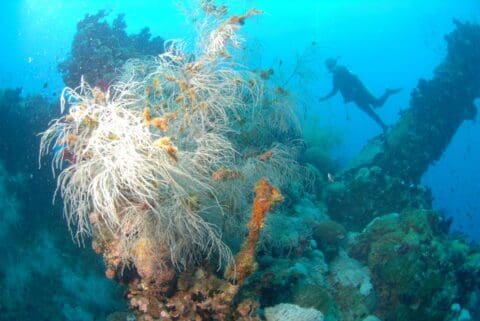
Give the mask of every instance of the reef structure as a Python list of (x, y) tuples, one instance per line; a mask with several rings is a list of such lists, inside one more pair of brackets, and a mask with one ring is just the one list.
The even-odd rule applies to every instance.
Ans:
[[(247, 277), (256, 271), (256, 251), (259, 240), (259, 233), (263, 227), (266, 216), (274, 204), (284, 199), (277, 188), (271, 186), (267, 179), (263, 178), (256, 184), (248, 235), (241, 249), (224, 273), (224, 277), (220, 278), (208, 264), (202, 267), (177, 273), (172, 264), (168, 262), (168, 256), (148, 256), (148, 240), (145, 240), (143, 247), (138, 249), (138, 255), (133, 269), (117, 276), (120, 282), (127, 284), (128, 288), (126, 295), (129, 301), (129, 306), (139, 321), (168, 320), (242, 320), (249, 321), (260, 320), (256, 313), (257, 303), (254, 299), (245, 299), (240, 302), (234, 301), (240, 288), (244, 283)], [(99, 240), (96, 243), (99, 252), (103, 252), (107, 266), (116, 264), (116, 257), (110, 253), (115, 252), (115, 242), (103, 242)]]
[[(315, 244), (309, 248), (308, 242), (297, 243), (296, 248), (287, 255), (267, 253), (259, 258), (260, 272), (252, 276), (248, 290), (258, 293), (262, 307), (287, 302), (323, 311), (326, 320), (441, 321), (477, 320), (480, 267), (479, 248), (460, 237), (449, 234), (450, 222), (440, 213), (433, 210), (430, 191), (419, 183), (422, 175), (429, 165), (440, 157), (455, 133), (464, 121), (475, 119), (476, 110), (474, 102), (480, 95), (480, 25), (456, 22), (456, 29), (447, 36), (448, 54), (442, 63), (437, 67), (432, 80), (421, 80), (412, 94), (410, 108), (403, 113), (400, 119), (386, 134), (372, 139), (352, 162), (334, 178), (324, 182), (319, 209), (325, 205), (325, 216), (318, 215), (312, 222), (311, 234)], [(300, 208), (295, 218), (307, 217), (305, 208)], [(303, 231), (299, 228), (285, 228), (285, 234)]]
[[(40, 157), (52, 154), (53, 169), (58, 171), (57, 190), (64, 200), (64, 213), (73, 237), (80, 244), (91, 236), (93, 250), (104, 257), (106, 277), (127, 285), (126, 299), (139, 321), (168, 320), (256, 320), (256, 298), (238, 299), (237, 294), (248, 277), (257, 270), (256, 252), (265, 218), (273, 204), (282, 200), (277, 182), (286, 182), (301, 168), (282, 145), (267, 139), (248, 157), (234, 157), (242, 152), (239, 135), (234, 135), (232, 128), (242, 121), (266, 96), (263, 84), (255, 73), (242, 66), (233, 59), (233, 50), (241, 47), (241, 39), (237, 33), (248, 18), (262, 13), (253, 8), (241, 15), (227, 16), (226, 8), (211, 6), (207, 0), (201, 12), (203, 19), (195, 48), (179, 40), (167, 42), (164, 52), (155, 58), (131, 59), (123, 67), (117, 81), (104, 87), (100, 84), (90, 86), (88, 74), (82, 77), (78, 87), (64, 89), (61, 98), (61, 117), (51, 122), (50, 127), (41, 134)], [(222, 232), (226, 224), (238, 224), (237, 230), (249, 233), (235, 258)], [(248, 199), (255, 181), (255, 195), (251, 219), (248, 225)], [(233, 217), (226, 217), (227, 204), (230, 199), (239, 199)], [(255, 111), (260, 123), (268, 114), (263, 107), (260, 113)], [(85, 18), (96, 25), (103, 14)], [(236, 245), (242, 245), (243, 234), (239, 234)], [(268, 154), (258, 155), (268, 149)]]
[[(60, 170), (59, 191), (66, 202), (65, 213), (74, 235), (82, 243), (85, 236), (93, 236), (93, 249), (104, 257), (107, 277), (125, 284), (129, 307), (139, 321), (176, 320), (262, 320), (260, 306), (277, 305), (277, 312), (265, 308), (266, 320), (300, 319), (296, 315), (310, 315), (312, 320), (346, 320), (419, 320), (452, 321), (450, 306), (470, 308), (478, 302), (474, 295), (479, 288), (480, 264), (478, 250), (449, 237), (447, 224), (439, 214), (432, 211), (429, 191), (417, 183), (426, 166), (438, 158), (461, 123), (475, 116), (474, 98), (478, 96), (478, 48), (479, 26), (457, 23), (457, 30), (448, 36), (449, 53), (431, 81), (422, 80), (412, 94), (411, 107), (388, 133), (371, 141), (360, 155), (336, 179), (326, 183), (321, 203), (326, 203), (325, 212), (306, 214), (306, 207), (294, 212), (285, 225), (302, 232), (311, 229), (313, 234), (302, 233), (287, 252), (278, 246), (280, 255), (268, 255), (266, 250), (256, 251), (270, 206), (283, 199), (276, 185), (285, 193), (284, 182), (298, 181), (299, 173), (286, 170), (297, 167), (286, 148), (267, 139), (250, 151), (245, 141), (259, 141), (259, 128), (270, 132), (271, 113), (263, 112), (243, 135), (231, 136), (231, 126), (242, 127), (251, 106), (261, 105), (264, 83), (231, 61), (230, 49), (239, 47), (241, 42), (236, 33), (248, 17), (261, 13), (253, 9), (240, 16), (225, 17), (226, 8), (202, 0), (203, 8), (213, 21), (201, 39), (200, 48), (192, 56), (183, 42), (172, 43), (156, 61), (133, 60), (125, 65), (122, 81), (107, 88), (91, 87), (83, 80), (77, 89), (66, 89), (62, 98), (69, 112), (53, 124), (42, 136), (42, 155), (56, 149), (53, 162)], [(224, 239), (226, 233), (216, 197), (232, 205), (228, 211), (239, 216), (248, 211), (241, 201), (247, 200), (256, 173), (268, 173), (257, 182), (247, 235), (234, 259)], [(242, 161), (230, 155), (243, 144)], [(223, 276), (219, 266), (212, 259), (227, 263)], [(280, 309), (277, 304), (289, 301), (303, 308), (289, 305)], [(423, 147), (438, 139), (439, 145)], [(275, 124), (283, 124), (284, 112)], [(280, 235), (271, 233), (279, 244)], [(232, 222), (242, 226), (242, 219)]]
[(156, 278), (145, 278), (139, 274), (128, 282), (128, 288), (127, 297), (130, 303), (130, 308), (136, 313), (138, 321), (163, 320), (251, 320), (249, 321), (260, 320), (256, 314), (257, 302), (251, 299), (245, 299), (240, 302), (234, 302), (240, 288), (244, 283), (247, 277), (256, 271), (256, 251), (259, 239), (259, 233), (262, 228), (267, 214), (275, 203), (284, 200), (277, 188), (271, 186), (267, 179), (263, 178), (257, 183), (250, 222), (248, 235), (241, 249), (232, 262), (227, 268), (222, 279), (210, 269), (204, 268), (198, 268), (192, 271), (177, 273), (172, 269), (163, 270)]
[(72, 87), (77, 86), (82, 76), (89, 83), (99, 87), (104, 90), (113, 82), (115, 77), (122, 66), (128, 59), (157, 55), (163, 52), (164, 48), (164, 40), (159, 37), (152, 37), (149, 28), (144, 28), (137, 34), (128, 35), (126, 31), (127, 26), (124, 19), (124, 14), (119, 15), (109, 24), (106, 20), (108, 14), (105, 10), (101, 10), (93, 15), (86, 15), (77, 25), (77, 30), (72, 44), (71, 55), (57, 66), (66, 85)]

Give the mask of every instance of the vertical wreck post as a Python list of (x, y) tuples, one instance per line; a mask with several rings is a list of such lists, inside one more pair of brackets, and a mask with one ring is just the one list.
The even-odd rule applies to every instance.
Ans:
[(432, 79), (428, 80), (421, 79), (411, 94), (410, 108), (403, 112), (398, 122), (386, 133), (372, 139), (347, 167), (337, 181), (326, 188), (325, 196), (331, 216), (353, 229), (361, 229), (375, 217), (387, 213), (410, 208), (431, 207), (431, 198), (428, 190), (418, 185), (423, 174), (432, 163), (439, 159), (463, 121), (476, 119), (475, 99), (480, 97), (480, 26), (473, 24), (454, 21), (456, 29), (445, 37), (448, 47), (448, 52), (444, 60), (436, 68)]

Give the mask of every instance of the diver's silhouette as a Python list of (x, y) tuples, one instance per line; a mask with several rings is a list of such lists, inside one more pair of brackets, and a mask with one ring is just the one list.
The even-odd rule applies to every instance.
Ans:
[(332, 97), (340, 91), (345, 103), (352, 101), (363, 111), (367, 113), (376, 123), (382, 127), (383, 131), (386, 131), (388, 127), (374, 111), (373, 108), (377, 108), (382, 106), (390, 96), (400, 91), (402, 89), (386, 89), (383, 95), (378, 98), (374, 97), (366, 88), (357, 76), (352, 73), (344, 66), (337, 64), (337, 59), (329, 58), (325, 62), (326, 67), (332, 75), (333, 81), (333, 88), (328, 94), (320, 98), (320, 101), (324, 101)]

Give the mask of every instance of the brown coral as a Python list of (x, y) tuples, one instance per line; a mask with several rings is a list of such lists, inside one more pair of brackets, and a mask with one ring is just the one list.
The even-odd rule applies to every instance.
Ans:
[(243, 15), (239, 16), (235, 15), (229, 18), (228, 22), (226, 23), (231, 24), (235, 24), (244, 25), (245, 22), (247, 18), (254, 15), (258, 15), (263, 13), (262, 11), (254, 8), (252, 8)]
[(244, 178), (244, 176), (242, 172), (229, 169), (221, 168), (213, 173), (211, 178), (215, 181), (223, 181)]
[(259, 160), (261, 161), (265, 161), (269, 159), (273, 156), (273, 152), (270, 150), (269, 150), (265, 152), (258, 157)]

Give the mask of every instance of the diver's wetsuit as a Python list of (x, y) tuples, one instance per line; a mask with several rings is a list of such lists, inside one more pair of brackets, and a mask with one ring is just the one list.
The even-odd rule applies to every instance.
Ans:
[(333, 87), (330, 93), (323, 97), (321, 101), (325, 100), (335, 95), (339, 90), (344, 100), (345, 103), (352, 101), (356, 103), (358, 107), (369, 115), (375, 122), (381, 126), (384, 131), (388, 128), (381, 119), (374, 111), (372, 107), (379, 108), (385, 103), (389, 96), (399, 91), (397, 90), (386, 90), (384, 94), (379, 98), (374, 97), (366, 88), (356, 75), (352, 74), (346, 67), (337, 65), (331, 70), (333, 77)]

